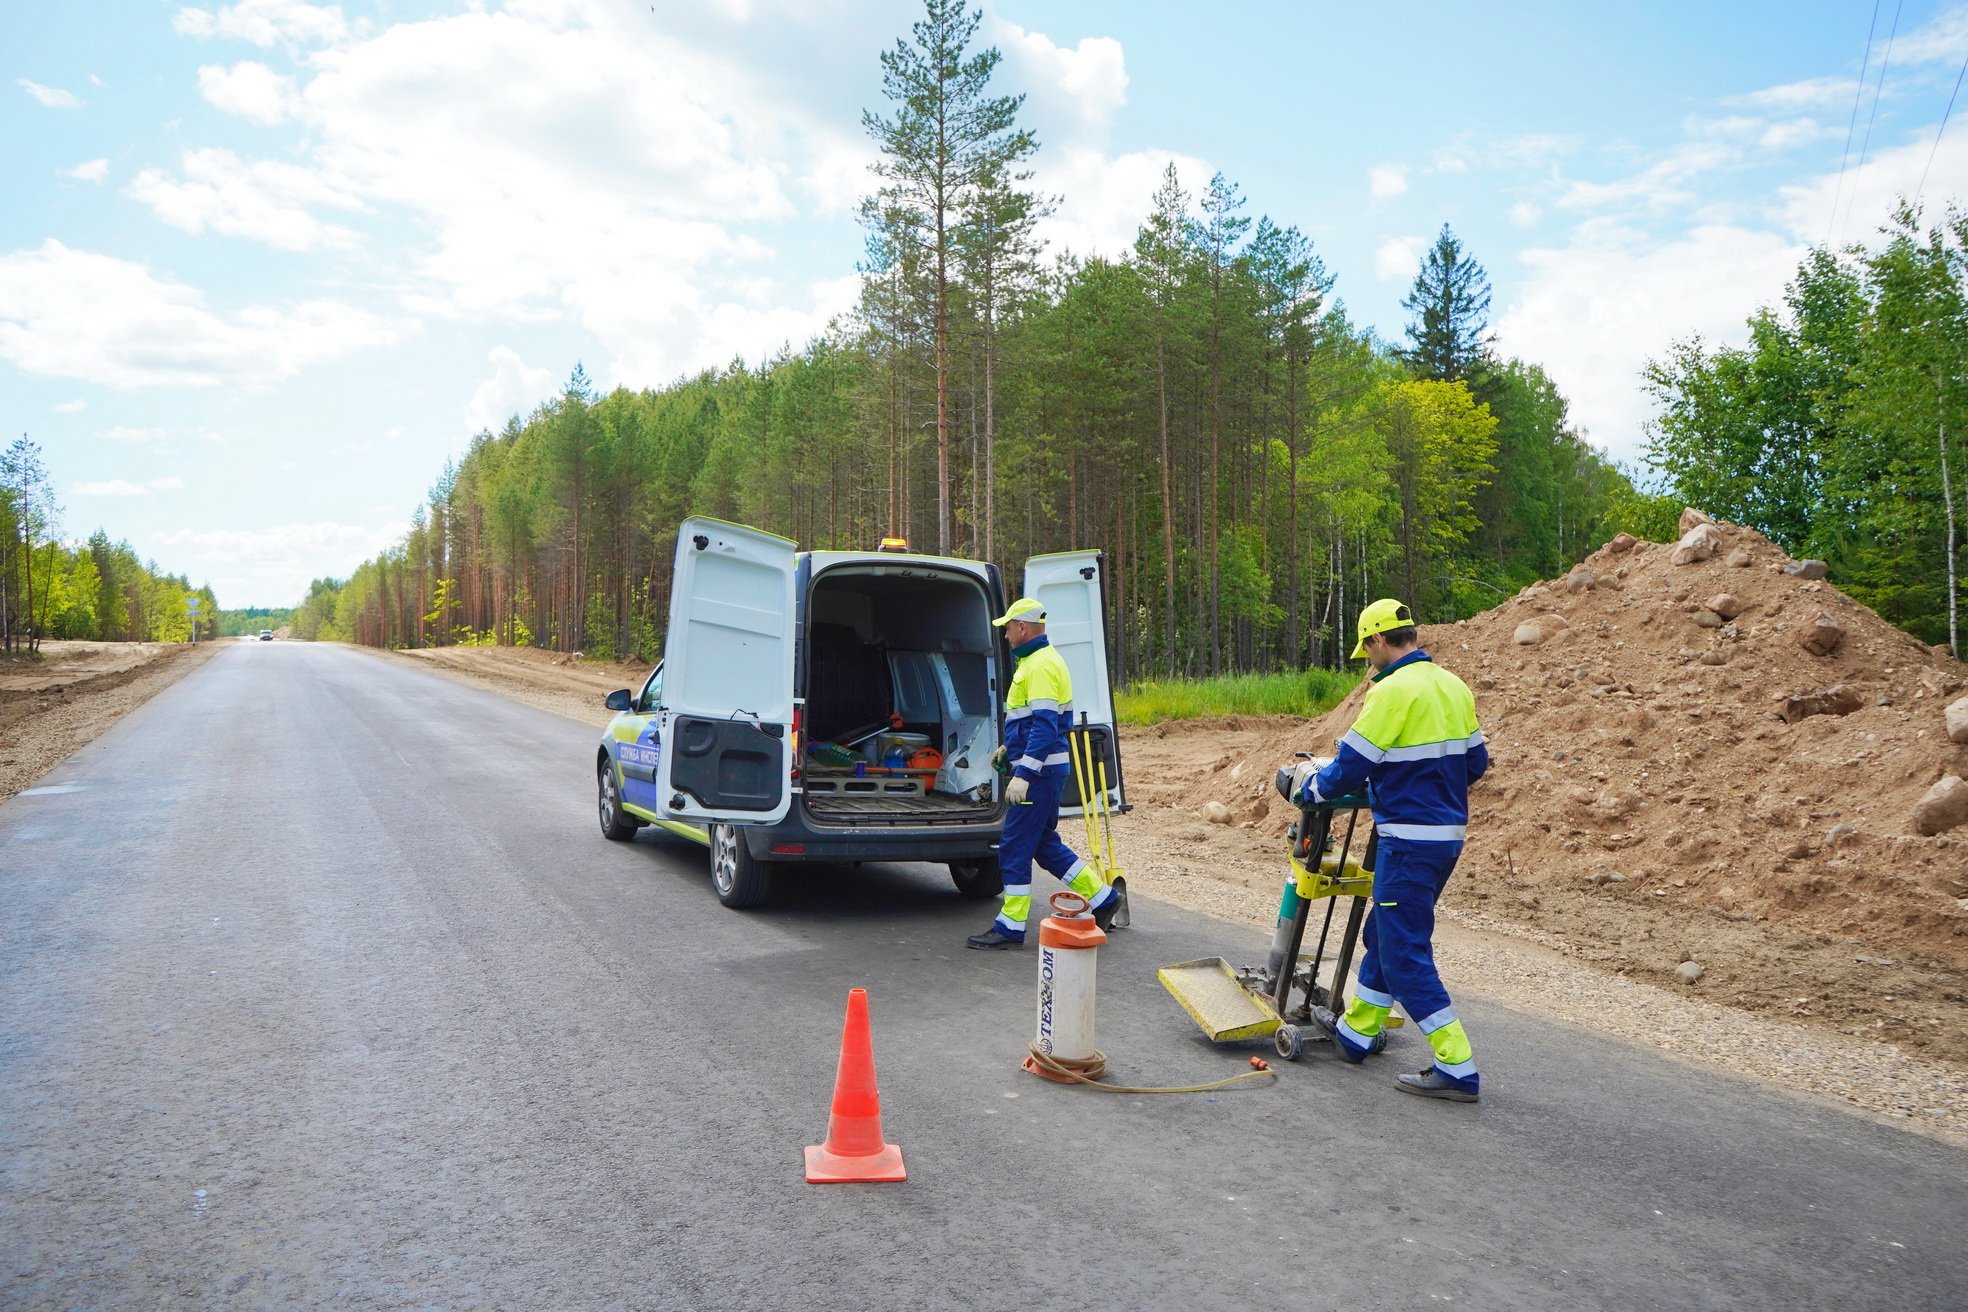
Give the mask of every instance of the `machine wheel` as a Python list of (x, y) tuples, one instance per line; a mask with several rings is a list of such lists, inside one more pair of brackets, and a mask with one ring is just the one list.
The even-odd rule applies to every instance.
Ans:
[(1001, 872), (995, 861), (983, 859), (950, 862), (948, 867), (955, 887), (962, 897), (973, 899), (987, 899), (999, 896), (1003, 889)]
[(598, 786), (598, 817), (602, 833), (609, 841), (625, 841), (631, 839), (645, 822), (628, 814), (622, 809), (620, 790), (616, 770), (605, 751), (598, 758), (597, 780)]
[(770, 885), (770, 869), (751, 856), (738, 827), (725, 824), (716, 824), (711, 827), (711, 876), (719, 901), (728, 908), (741, 909), (757, 907), (766, 901)]
[(1293, 1025), (1287, 1023), (1280, 1025), (1274, 1036), (1275, 1049), (1281, 1058), (1288, 1061), (1297, 1061), (1303, 1052), (1303, 1040), (1300, 1031)]

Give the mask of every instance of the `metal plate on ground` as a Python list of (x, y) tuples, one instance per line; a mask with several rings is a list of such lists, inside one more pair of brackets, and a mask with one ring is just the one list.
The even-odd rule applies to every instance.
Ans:
[(1264, 1037), (1275, 1033), (1282, 1021), (1268, 1002), (1247, 991), (1238, 981), (1225, 959), (1217, 957), (1176, 964), (1158, 970), (1157, 978), (1214, 1042), (1221, 1042)]

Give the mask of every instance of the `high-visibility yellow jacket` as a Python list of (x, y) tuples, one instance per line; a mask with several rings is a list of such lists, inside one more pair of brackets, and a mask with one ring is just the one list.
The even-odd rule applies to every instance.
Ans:
[(1016, 775), (1032, 781), (1044, 776), (1065, 776), (1069, 761), (1066, 736), (1072, 716), (1070, 674), (1063, 658), (1043, 634), (1013, 651), (1017, 664), (1007, 696), (1005, 720), (1006, 755)]
[(1342, 739), (1335, 760), (1306, 782), (1306, 795), (1312, 800), (1340, 797), (1367, 785), (1376, 828), (1383, 840), (1462, 843), (1468, 823), (1468, 788), (1487, 771), (1489, 759), (1471, 691), (1458, 677), (1434, 664), (1425, 651), (1415, 651), (1375, 675), (1358, 718)]

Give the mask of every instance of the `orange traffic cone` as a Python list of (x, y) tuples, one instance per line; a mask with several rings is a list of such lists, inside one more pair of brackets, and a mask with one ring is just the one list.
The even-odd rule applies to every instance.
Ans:
[(883, 1142), (866, 991), (857, 987), (850, 991), (826, 1143), (805, 1148), (806, 1178), (811, 1183), (852, 1182), (897, 1182), (907, 1179), (900, 1147)]

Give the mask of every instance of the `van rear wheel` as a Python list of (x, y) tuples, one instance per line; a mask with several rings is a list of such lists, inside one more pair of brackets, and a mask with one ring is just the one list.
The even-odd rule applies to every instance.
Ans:
[(737, 826), (716, 823), (711, 830), (711, 872), (714, 888), (721, 903), (728, 908), (745, 909), (759, 906), (766, 901), (770, 885), (770, 867), (753, 859)]
[(963, 897), (980, 900), (999, 896), (1003, 889), (1001, 872), (995, 860), (950, 861), (949, 869), (954, 885)]

